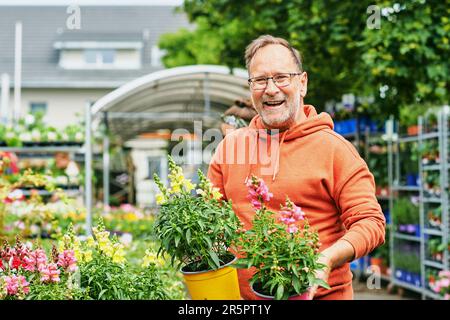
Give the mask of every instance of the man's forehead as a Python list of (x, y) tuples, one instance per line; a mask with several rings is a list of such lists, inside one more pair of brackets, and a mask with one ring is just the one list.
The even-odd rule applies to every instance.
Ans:
[(271, 44), (261, 48), (257, 51), (253, 57), (249, 66), (249, 73), (251, 74), (255, 72), (260, 73), (270, 72), (273, 71), (277, 71), (277, 69), (282, 69), (278, 71), (291, 72), (295, 71), (291, 68), (295, 68), (297, 67), (291, 52), (289, 49), (284, 46), (277, 44)]

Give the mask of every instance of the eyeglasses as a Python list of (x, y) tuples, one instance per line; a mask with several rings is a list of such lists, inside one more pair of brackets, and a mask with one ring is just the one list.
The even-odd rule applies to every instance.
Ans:
[(256, 77), (248, 79), (248, 82), (252, 90), (257, 90), (255, 91), (263, 90), (267, 87), (269, 79), (272, 79), (274, 83), (277, 87), (285, 87), (291, 84), (291, 78), (296, 75), (301, 75), (301, 73), (281, 73), (275, 75), (271, 77)]

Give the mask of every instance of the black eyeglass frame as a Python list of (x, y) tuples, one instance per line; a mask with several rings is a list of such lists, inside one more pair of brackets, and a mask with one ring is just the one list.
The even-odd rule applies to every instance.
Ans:
[[(294, 76), (304, 74), (302, 73), (279, 73), (271, 77), (256, 77), (250, 78), (248, 79), (248, 83), (251, 89), (254, 90), (259, 91), (263, 90), (267, 87), (269, 79), (273, 79), (272, 80), (277, 87), (285, 87), (291, 84), (292, 77)], [(281, 75), (289, 75), (289, 83), (285, 85), (281, 86), (278, 85), (274, 79), (274, 77), (280, 76)], [(252, 84), (255, 79), (264, 79), (266, 83), (266, 84), (263, 88), (259, 89), (254, 89)]]

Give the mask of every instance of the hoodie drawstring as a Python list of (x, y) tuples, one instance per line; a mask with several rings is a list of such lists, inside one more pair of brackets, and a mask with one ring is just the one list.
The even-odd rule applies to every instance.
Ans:
[(259, 141), (259, 131), (260, 130), (256, 129), (256, 139), (254, 140), (254, 144), (252, 148), (251, 147), (251, 152), (249, 158), (249, 169), (244, 182), (246, 185), (249, 178), (252, 173), (252, 170), (254, 162), (256, 162), (255, 155), (256, 157), (258, 143)]
[(282, 144), (283, 144), (288, 130), (284, 131), (281, 137), (281, 139), (280, 143), (278, 147), (274, 171), (272, 179), (272, 181), (275, 181), (276, 176), (279, 170), (280, 156)]

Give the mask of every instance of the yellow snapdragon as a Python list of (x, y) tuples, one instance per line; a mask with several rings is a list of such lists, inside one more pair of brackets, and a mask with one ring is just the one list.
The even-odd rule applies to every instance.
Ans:
[(166, 203), (167, 199), (165, 197), (162, 193), (160, 193), (155, 196), (156, 200), (156, 202), (158, 205), (162, 205), (162, 204)]
[(165, 263), (164, 259), (160, 258), (162, 257), (157, 257), (157, 254), (154, 252), (148, 249), (145, 251), (145, 255), (143, 258), (141, 266), (145, 268), (149, 266), (152, 263), (156, 264), (158, 266), (163, 266)]
[(113, 246), (113, 250), (112, 259), (114, 263), (123, 263), (126, 261), (125, 256), (124, 246), (120, 243), (115, 243)]
[(93, 254), (92, 250), (87, 250), (82, 252), (83, 257), (83, 261), (87, 263), (93, 260)]

